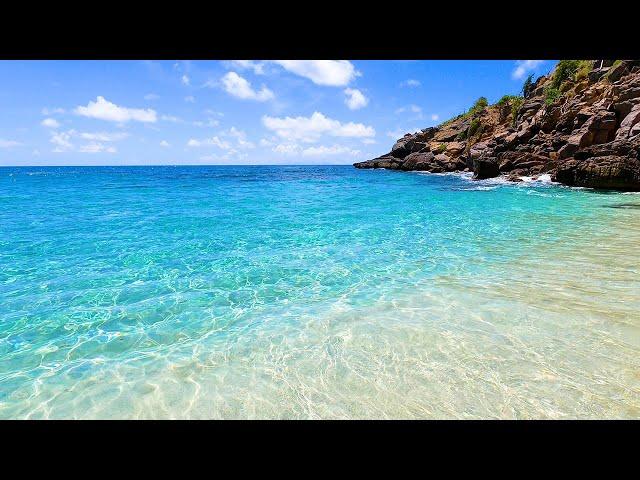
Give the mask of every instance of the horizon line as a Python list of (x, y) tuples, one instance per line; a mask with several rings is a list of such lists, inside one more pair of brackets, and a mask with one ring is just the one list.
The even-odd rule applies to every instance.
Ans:
[(337, 164), (328, 164), (324, 163), (320, 164), (285, 164), (281, 163), (279, 164), (105, 164), (95, 165), (91, 164), (65, 165), (42, 165), (38, 164), (28, 165), (0, 165), (0, 168), (18, 168), (49, 167), (53, 168), (70, 167), (191, 167), (218, 166), (222, 167), (253, 166), (280, 166), (284, 167), (289, 166), (307, 166), (311, 167), (326, 166), (353, 166), (353, 163)]

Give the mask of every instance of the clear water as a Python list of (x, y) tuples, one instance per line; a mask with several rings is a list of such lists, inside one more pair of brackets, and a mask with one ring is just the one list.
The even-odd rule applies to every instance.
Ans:
[(0, 418), (640, 418), (640, 196), (565, 188), (547, 184), (505, 185), (495, 181), (474, 182), (461, 176), (359, 170), (342, 167), (246, 167), (2, 168), (0, 176)]

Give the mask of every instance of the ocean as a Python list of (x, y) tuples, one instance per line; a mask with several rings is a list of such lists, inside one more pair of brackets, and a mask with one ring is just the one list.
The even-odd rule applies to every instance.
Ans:
[(467, 175), (436, 175), (355, 169), (350, 166), (196, 166), (192, 167), (1, 167), (0, 173), (0, 418), (275, 418), (280, 419), (401, 418), (639, 418), (640, 407), (640, 195), (567, 188), (543, 180), (511, 184), (498, 180), (474, 181)]

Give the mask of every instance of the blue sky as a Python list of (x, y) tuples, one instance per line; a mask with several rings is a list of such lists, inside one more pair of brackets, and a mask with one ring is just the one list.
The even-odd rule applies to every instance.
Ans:
[(296, 164), (348, 164), (388, 152), (395, 139), (403, 134), (437, 124), (465, 110), (481, 95), (493, 103), (505, 94), (518, 94), (527, 74), (548, 74), (556, 61), (521, 60), (505, 61), (207, 61), (0, 61), (0, 166), (25, 165)]

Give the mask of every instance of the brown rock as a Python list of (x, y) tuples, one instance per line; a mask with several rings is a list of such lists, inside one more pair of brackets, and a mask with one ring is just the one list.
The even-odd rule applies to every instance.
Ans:
[(582, 160), (570, 159), (559, 166), (553, 179), (566, 185), (617, 190), (640, 191), (640, 160), (635, 158), (616, 156), (602, 156)]
[(629, 137), (631, 133), (634, 126), (640, 123), (640, 103), (635, 105), (625, 117), (624, 117), (616, 134), (616, 140), (621, 139), (625, 139)]
[(434, 165), (434, 154), (430, 152), (421, 153), (419, 152), (415, 152), (407, 156), (402, 164), (401, 169), (407, 171), (417, 170), (422, 171), (427, 171), (431, 169)]
[(446, 149), (446, 153), (453, 156), (456, 156), (460, 154), (465, 150), (466, 144), (465, 142), (450, 142), (449, 144), (448, 142)]
[(611, 67), (608, 73), (607, 77), (610, 82), (614, 82), (618, 80), (628, 72), (627, 65), (625, 62), (622, 62), (617, 65), (613, 67)]
[(484, 179), (496, 177), (500, 174), (498, 163), (496, 157), (492, 157), (488, 158), (482, 158), (474, 159), (474, 179)]

